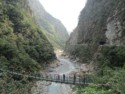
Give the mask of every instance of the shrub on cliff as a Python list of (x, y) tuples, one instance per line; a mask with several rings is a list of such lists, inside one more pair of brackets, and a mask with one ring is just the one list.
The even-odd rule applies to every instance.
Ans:
[[(42, 30), (39, 29), (30, 13), (29, 8), (27, 4), (26, 0), (0, 0), (0, 69), (8, 70), (26, 74), (38, 72), (41, 68), (42, 70), (42, 66), (44, 63), (48, 63), (56, 58), (54, 52), (54, 50), (52, 46), (47, 39), (43, 33)], [(21, 77), (19, 80), (18, 76), (16, 79), (13, 75), (4, 73), (5, 75), (4, 76), (0, 76), (0, 86), (1, 84), (0, 90), (0, 94), (31, 94), (30, 90), (32, 86), (32, 80), (26, 79), (24, 78), (26, 77)], [(0, 71), (0, 74), (4, 72), (2, 72)]]

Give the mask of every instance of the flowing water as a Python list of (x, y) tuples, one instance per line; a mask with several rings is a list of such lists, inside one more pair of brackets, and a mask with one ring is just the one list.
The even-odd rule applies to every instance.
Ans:
[[(71, 90), (70, 85), (57, 83), (53, 82), (52, 83), (44, 81), (37, 81), (36, 84), (37, 85), (32, 88), (32, 94), (75, 94), (73, 93), (72, 92), (72, 88)], [(50, 74), (60, 74), (58, 75), (69, 74), (71, 72), (76, 70), (74, 64), (68, 59), (61, 57), (60, 59), (58, 56), (58, 58), (60, 61), (61, 65), (53, 69), (53, 72), (50, 72)]]
[[(75, 66), (74, 65), (69, 59), (59, 58), (60, 61), (62, 65), (54, 69), (53, 73), (56, 74), (60, 74), (60, 75), (64, 74), (68, 74), (73, 71), (75, 70)], [(55, 82), (51, 82), (53, 83), (49, 86), (49, 94), (70, 94), (68, 93), (73, 94), (71, 93), (72, 91), (69, 85), (56, 83)]]

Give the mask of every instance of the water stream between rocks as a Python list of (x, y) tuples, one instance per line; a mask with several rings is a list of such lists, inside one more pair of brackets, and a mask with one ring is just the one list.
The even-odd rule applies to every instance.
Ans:
[[(74, 94), (72, 91), (71, 87), (69, 86), (71, 85), (56, 83), (54, 82), (50, 83), (52, 82), (41, 81), (37, 81), (36, 84), (32, 89), (32, 94)], [(65, 74), (65, 75), (70, 73), (74, 71), (76, 71), (76, 65), (73, 64), (70, 60), (70, 59), (62, 57), (58, 57), (58, 59), (60, 62), (61, 63), (60, 66), (50, 69), (53, 71), (48, 73), (51, 74), (57, 74), (61, 75)]]
[[(54, 69), (53, 73), (56, 74), (60, 74), (60, 75), (64, 74), (68, 74), (73, 71), (75, 71), (75, 67), (73, 63), (68, 59), (64, 58), (59, 58), (61, 64), (62, 65)], [(49, 87), (49, 94), (72, 94), (72, 91), (69, 85), (56, 83), (52, 82), (52, 83)]]

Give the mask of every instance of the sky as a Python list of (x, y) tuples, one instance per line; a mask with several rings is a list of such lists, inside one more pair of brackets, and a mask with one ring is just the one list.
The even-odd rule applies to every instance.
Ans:
[(79, 15), (81, 11), (84, 7), (86, 3), (87, 0), (40, 0), (40, 1), (47, 12), (49, 13), (54, 17), (60, 20), (66, 28), (69, 33), (73, 31), (73, 29), (77, 26)]

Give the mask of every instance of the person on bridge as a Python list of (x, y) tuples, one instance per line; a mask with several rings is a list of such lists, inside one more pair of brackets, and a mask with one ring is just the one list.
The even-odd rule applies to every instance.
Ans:
[(74, 73), (74, 84), (76, 81), (76, 75)]
[(58, 73), (58, 80), (60, 80), (60, 75)]
[(65, 81), (65, 74), (63, 74), (63, 81)]

